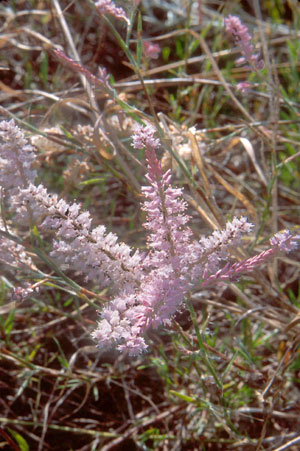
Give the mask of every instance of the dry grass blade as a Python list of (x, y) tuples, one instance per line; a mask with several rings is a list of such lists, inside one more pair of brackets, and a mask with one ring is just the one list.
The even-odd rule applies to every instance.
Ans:
[(243, 146), (250, 158), (259, 177), (265, 186), (267, 186), (267, 181), (265, 176), (257, 161), (257, 159), (254, 151), (253, 146), (249, 140), (249, 139), (241, 137), (236, 137), (232, 139), (227, 148), (229, 150), (240, 142)]
[(203, 183), (203, 187), (205, 192), (207, 196), (207, 203), (211, 211), (217, 220), (219, 224), (220, 228), (224, 227), (224, 221), (213, 196), (211, 187), (208, 178), (206, 174), (203, 158), (196, 139), (193, 133), (189, 132), (189, 136), (191, 143), (192, 150), (195, 161), (201, 175)]
[[(77, 97), (68, 97), (70, 98), (65, 98), (57, 101), (56, 103), (52, 105), (44, 116), (41, 125), (41, 127), (45, 126), (45, 125), (49, 119), (49, 118), (57, 108), (59, 108), (63, 106), (68, 106), (66, 107), (71, 108), (76, 111), (77, 111), (86, 116), (90, 116), (90, 112), (89, 114), (88, 111), (91, 111), (91, 107), (89, 103), (82, 99)], [(85, 109), (77, 106), (75, 105), (81, 105), (86, 108)]]
[[(99, 116), (95, 124), (94, 129), (94, 142), (100, 155), (107, 160), (115, 159), (118, 163), (126, 176), (126, 180), (130, 183), (134, 191), (138, 193), (140, 192), (140, 185), (137, 180), (135, 176), (127, 163), (123, 157), (121, 156), (119, 151), (113, 142), (109, 137), (107, 133), (104, 128), (103, 117)], [(109, 145), (108, 146), (111, 150), (111, 152), (108, 152), (106, 147), (104, 147), (104, 143)]]
[[(94, 129), (93, 141), (100, 155), (107, 160), (111, 160), (116, 157), (117, 152), (115, 147), (108, 137), (102, 130), (102, 120), (101, 116), (99, 116), (95, 124)], [(104, 145), (105, 142), (109, 147), (106, 148)], [(108, 152), (107, 148), (109, 148), (111, 152)]]
[(236, 188), (225, 180), (216, 170), (211, 167), (210, 169), (213, 175), (220, 184), (230, 193), (244, 205), (248, 212), (255, 222), (257, 221), (257, 213), (255, 208), (246, 196), (242, 193)]
[(297, 445), (300, 443), (300, 436), (297, 436), (297, 437), (287, 442), (283, 445), (273, 450), (274, 451), (284, 451), (288, 449), (291, 449), (292, 446)]
[(214, 230), (218, 230), (219, 229), (219, 225), (214, 217), (208, 212), (207, 212), (205, 207), (201, 205), (201, 203), (203, 204), (202, 200), (201, 200), (199, 195), (195, 193), (192, 193), (195, 195), (191, 196), (185, 193), (184, 197), (191, 206), (198, 212), (210, 229)]

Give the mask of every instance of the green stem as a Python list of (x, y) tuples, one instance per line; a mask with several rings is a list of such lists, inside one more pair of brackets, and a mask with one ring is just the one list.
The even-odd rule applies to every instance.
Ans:
[(205, 363), (209, 371), (213, 377), (218, 387), (222, 390), (223, 388), (222, 383), (218, 377), (216, 372), (209, 358), (205, 348), (203, 342), (200, 330), (197, 321), (197, 317), (189, 295), (188, 295), (186, 299), (186, 303), (188, 307), (191, 317), (196, 334), (198, 342), (199, 347), (202, 352), (204, 360)]

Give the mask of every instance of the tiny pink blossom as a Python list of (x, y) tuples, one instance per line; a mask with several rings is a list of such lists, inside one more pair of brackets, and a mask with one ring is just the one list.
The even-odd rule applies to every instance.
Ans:
[(150, 41), (144, 41), (143, 44), (143, 50), (144, 54), (147, 58), (156, 59), (158, 58), (161, 51), (161, 49), (159, 45), (154, 43)]
[(39, 293), (39, 288), (38, 286), (30, 285), (29, 283), (25, 283), (24, 286), (20, 286), (14, 287), (11, 293), (11, 301), (21, 302), (27, 299), (34, 293)]
[(97, 11), (100, 15), (109, 14), (113, 16), (118, 19), (123, 20), (129, 23), (129, 20), (125, 12), (122, 7), (117, 7), (113, 1), (111, 0), (97, 0), (95, 4)]
[(241, 93), (245, 94), (249, 92), (249, 91), (252, 87), (252, 85), (250, 83), (246, 82), (241, 82), (237, 84), (237, 88)]

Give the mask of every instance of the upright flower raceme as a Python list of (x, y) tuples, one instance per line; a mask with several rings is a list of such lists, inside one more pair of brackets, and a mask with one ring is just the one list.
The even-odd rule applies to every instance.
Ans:
[(252, 38), (246, 25), (242, 23), (239, 17), (232, 15), (230, 15), (224, 19), (225, 28), (227, 32), (231, 35), (235, 42), (240, 48), (241, 52), (243, 56), (237, 60), (237, 64), (243, 64), (247, 62), (256, 69), (262, 69), (264, 65), (258, 54), (255, 53), (253, 44), (251, 42)]
[(196, 262), (196, 255), (193, 255), (192, 242), (193, 235), (191, 230), (187, 225), (189, 218), (185, 213), (187, 205), (182, 196), (182, 189), (171, 187), (171, 170), (163, 173), (160, 162), (157, 158), (156, 153), (159, 142), (153, 137), (154, 131), (150, 126), (138, 129), (132, 144), (136, 148), (145, 148), (148, 170), (146, 177), (150, 185), (142, 188), (145, 199), (142, 209), (146, 211), (147, 217), (144, 226), (149, 233), (147, 241), (149, 253), (143, 262), (144, 272), (149, 272), (145, 277), (144, 296), (148, 297), (152, 309), (151, 316), (148, 320), (153, 327), (169, 320), (170, 316), (176, 312), (190, 286), (192, 272), (190, 269), (193, 258)]
[(142, 335), (150, 327), (156, 327), (160, 324), (168, 322), (181, 304), (191, 284), (190, 270), (191, 256), (189, 250), (191, 244), (192, 232), (186, 225), (189, 219), (185, 214), (186, 205), (181, 196), (183, 190), (174, 188), (170, 184), (171, 175), (170, 170), (163, 174), (160, 162), (157, 158), (156, 153), (160, 143), (154, 136), (154, 131), (151, 126), (138, 128), (133, 138), (133, 148), (138, 149), (145, 149), (148, 169), (146, 177), (150, 185), (142, 188), (145, 199), (142, 208), (146, 211), (147, 219), (144, 225), (149, 232), (148, 241), (149, 253), (141, 265), (142, 273), (139, 289), (132, 295), (123, 297), (119, 294), (118, 298), (113, 300), (109, 306), (103, 309), (102, 316), (97, 328), (93, 333), (93, 337), (97, 340), (99, 346), (105, 347), (110, 345), (116, 345), (119, 350), (128, 350), (132, 356), (145, 350), (147, 346)]

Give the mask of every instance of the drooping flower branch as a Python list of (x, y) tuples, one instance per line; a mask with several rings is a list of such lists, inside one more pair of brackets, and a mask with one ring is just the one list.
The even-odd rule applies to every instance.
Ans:
[(289, 252), (297, 248), (297, 241), (299, 240), (300, 236), (294, 236), (287, 230), (282, 233), (277, 233), (271, 238), (270, 243), (272, 247), (254, 256), (240, 262), (232, 264), (228, 263), (214, 274), (206, 276), (202, 282), (201, 286), (204, 287), (210, 286), (216, 283), (224, 281), (235, 281), (243, 274), (247, 274), (254, 270), (272, 258), (281, 251), (284, 252)]
[(74, 203), (70, 205), (55, 194), (50, 194), (46, 188), (42, 185), (37, 186), (33, 184), (36, 174), (31, 168), (33, 162), (36, 157), (32, 147), (27, 144), (23, 132), (15, 125), (14, 121), (7, 122), (3, 120), (0, 124), (0, 136), (4, 142), (1, 146), (0, 161), (2, 168), (0, 179), (2, 188), (9, 199), (10, 210), (15, 213), (15, 220), (23, 223), (29, 221), (29, 210), (30, 212), (30, 219), (40, 226), (41, 231), (52, 231), (56, 235), (51, 256), (66, 269), (77, 271), (88, 279), (98, 280), (103, 287), (112, 284), (115, 290), (125, 289), (131, 292), (139, 281), (139, 263), (141, 258), (139, 251), (133, 252), (131, 248), (124, 243), (119, 243), (116, 234), (108, 233), (103, 225), (93, 229), (91, 225), (92, 219), (87, 211), (82, 212), (79, 204)]
[(102, 225), (95, 228), (91, 227), (92, 219), (88, 211), (81, 211), (81, 205), (77, 203), (68, 204), (64, 199), (59, 199), (57, 194), (49, 194), (46, 188), (42, 185), (37, 186), (30, 184), (28, 188), (20, 190), (18, 197), (13, 204), (17, 207), (18, 217), (26, 217), (26, 208), (28, 204), (34, 213), (35, 222), (39, 223), (42, 231), (50, 231), (54, 232), (55, 239), (53, 243), (53, 250), (49, 255), (65, 269), (76, 271), (83, 275), (89, 280), (97, 280), (102, 287), (112, 284), (115, 290), (122, 289), (132, 290), (139, 281), (139, 269), (140, 255), (137, 250), (134, 254), (130, 247), (123, 243), (119, 243), (116, 234), (106, 232), (106, 228)]

